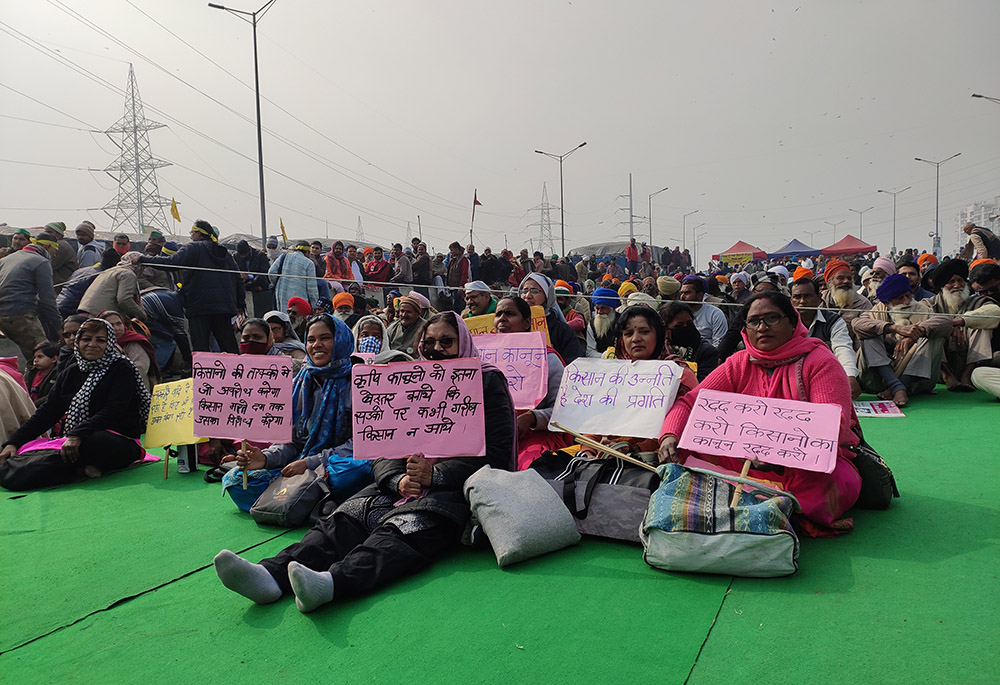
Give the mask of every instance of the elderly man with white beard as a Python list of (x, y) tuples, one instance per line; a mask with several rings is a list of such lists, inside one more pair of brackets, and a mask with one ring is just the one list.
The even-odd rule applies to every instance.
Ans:
[(850, 267), (847, 262), (836, 258), (827, 263), (823, 273), (824, 280), (827, 285), (827, 290), (823, 295), (823, 303), (825, 307), (838, 313), (851, 330), (852, 336), (857, 337), (853, 330), (852, 323), (862, 311), (866, 311), (872, 309), (872, 302), (856, 291)]
[(587, 342), (586, 357), (601, 358), (609, 347), (614, 347), (614, 330), (617, 317), (616, 309), (620, 303), (620, 298), (615, 290), (608, 288), (597, 288), (593, 294), (594, 313), (587, 328)]
[(933, 272), (933, 285), (938, 294), (928, 302), (936, 313), (951, 317), (954, 327), (951, 338), (947, 343), (941, 368), (942, 379), (951, 392), (971, 392), (975, 390), (971, 378), (973, 372), (977, 367), (992, 361), (994, 352), (992, 338), (1000, 320), (1000, 306), (990, 297), (972, 296), (968, 281), (970, 267), (966, 261), (959, 259), (952, 259), (939, 264)]
[(871, 269), (868, 274), (867, 289), (863, 294), (874, 304), (878, 302), (877, 289), (889, 275), (897, 274), (896, 268), (893, 262), (883, 257), (880, 257), (875, 260)]
[(945, 339), (952, 333), (953, 324), (949, 316), (936, 316), (928, 303), (914, 301), (908, 280), (904, 275), (894, 274), (884, 280), (877, 292), (880, 303), (854, 320), (852, 324), (860, 343), (858, 363), (862, 388), (902, 407), (908, 404), (909, 396), (932, 391), (937, 381), (941, 364)]

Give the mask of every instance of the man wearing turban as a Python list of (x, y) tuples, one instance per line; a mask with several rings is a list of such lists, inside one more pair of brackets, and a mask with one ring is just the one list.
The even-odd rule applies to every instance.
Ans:
[(940, 374), (943, 346), (952, 330), (952, 322), (948, 317), (935, 315), (928, 303), (914, 301), (908, 278), (900, 274), (892, 274), (885, 279), (877, 290), (878, 304), (852, 321), (854, 330), (860, 342), (859, 360), (860, 380), (863, 389), (902, 407), (906, 405), (910, 396), (931, 391), (934, 387)]
[(824, 281), (827, 285), (827, 289), (823, 296), (823, 302), (825, 307), (838, 313), (850, 328), (853, 320), (857, 318), (862, 311), (866, 311), (872, 309), (872, 304), (870, 300), (856, 291), (850, 266), (846, 261), (835, 259), (828, 262), (823, 272)]
[(614, 332), (617, 316), (616, 308), (620, 305), (620, 299), (618, 293), (610, 288), (597, 288), (593, 295), (594, 313), (591, 321), (587, 328), (587, 345), (586, 356), (598, 358), (602, 357), (609, 347), (614, 347)]

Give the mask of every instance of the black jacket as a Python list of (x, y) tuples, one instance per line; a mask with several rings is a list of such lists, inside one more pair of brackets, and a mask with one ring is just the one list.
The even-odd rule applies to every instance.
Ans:
[(245, 289), (235, 261), (226, 248), (208, 240), (198, 240), (185, 245), (176, 254), (169, 256), (141, 256), (139, 263), (179, 267), (188, 266), (224, 270), (220, 271), (185, 270), (181, 292), (187, 316), (236, 315), (237, 311), (245, 308)]
[[(113, 363), (95, 387), (91, 397), (88, 418), (74, 430), (65, 434), (85, 438), (96, 431), (111, 430), (131, 438), (139, 438), (146, 429), (141, 417), (137, 377), (131, 363), (123, 358)], [(45, 401), (35, 412), (10, 438), (6, 443), (19, 447), (50, 429), (67, 411), (73, 398), (84, 383), (85, 376), (74, 361), (59, 373)]]
[[(498, 469), (508, 470), (514, 468), (512, 461), (515, 435), (514, 414), (506, 380), (501, 373), (487, 371), (483, 376), (486, 454), (482, 457), (457, 457), (442, 459), (433, 467), (442, 479), (441, 485), (432, 486), (428, 494), (414, 501), (395, 508), (391, 515), (407, 512), (431, 513), (453, 521), (458, 527), (464, 527), (470, 517), (470, 507), (463, 494), (463, 486), (468, 477), (485, 465)], [(406, 459), (381, 459), (374, 462), (373, 469), (376, 482), (358, 493), (355, 497), (371, 497), (380, 494), (399, 499), (399, 492), (391, 487), (396, 477), (406, 473)]]

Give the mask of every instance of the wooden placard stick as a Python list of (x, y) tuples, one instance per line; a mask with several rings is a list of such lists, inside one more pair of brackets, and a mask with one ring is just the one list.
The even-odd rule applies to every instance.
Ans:
[[(737, 483), (730, 505), (731, 508), (735, 508), (738, 504), (740, 496), (742, 492), (743, 484), (741, 483)], [(741, 478), (747, 478), (751, 464), (751, 460), (747, 459), (744, 462), (740, 475)]]
[(168, 474), (170, 455), (170, 451), (171, 445), (164, 446), (164, 480), (168, 479)]
[(655, 472), (656, 468), (640, 460), (611, 448), (563, 426), (557, 422), (550, 421), (550, 425), (571, 435), (582, 445), (598, 450), (600, 452), (606, 453), (633, 464), (648, 470)]
[[(247, 468), (246, 464), (243, 468), (242, 477), (242, 487), (244, 491), (248, 489), (248, 483)], [(243, 439), (242, 444), (242, 450), (245, 456), (247, 456), (247, 441)]]

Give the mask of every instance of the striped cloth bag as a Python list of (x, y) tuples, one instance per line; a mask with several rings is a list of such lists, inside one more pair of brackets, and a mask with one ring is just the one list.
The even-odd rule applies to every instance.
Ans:
[[(657, 470), (662, 482), (650, 499), (640, 533), (646, 563), (661, 570), (710, 573), (751, 577), (775, 577), (796, 573), (800, 542), (792, 527), (791, 516), (800, 510), (799, 504), (790, 493), (770, 488), (757, 481), (674, 464), (663, 464)], [(736, 482), (744, 485), (737, 507), (730, 507)]]

